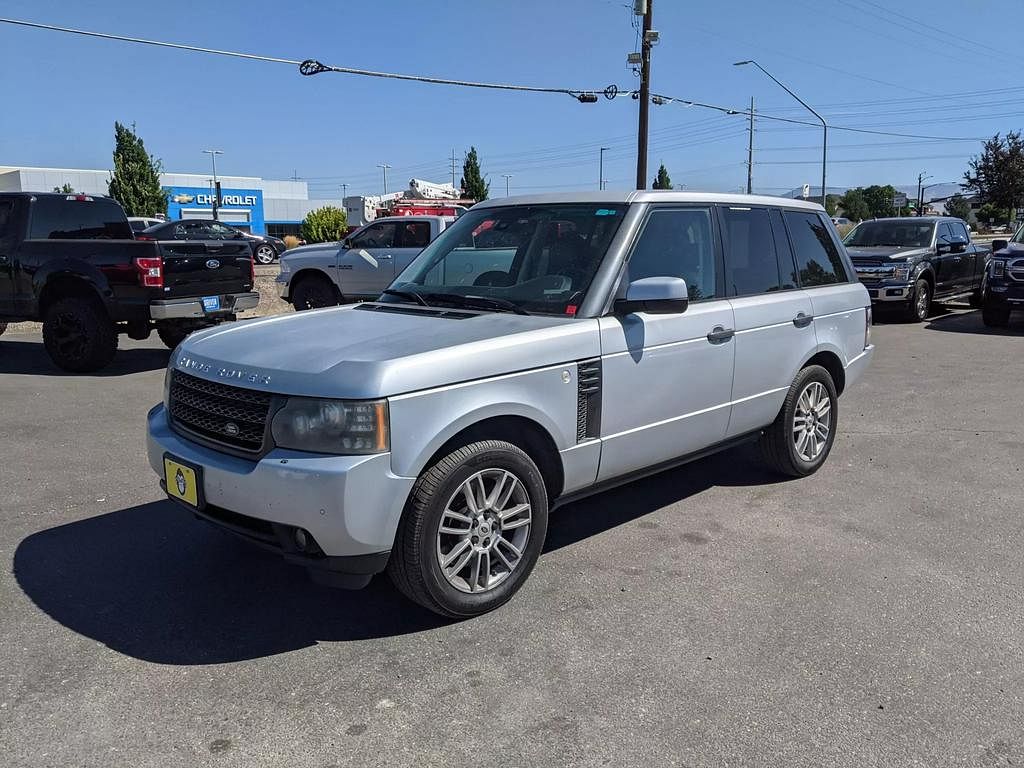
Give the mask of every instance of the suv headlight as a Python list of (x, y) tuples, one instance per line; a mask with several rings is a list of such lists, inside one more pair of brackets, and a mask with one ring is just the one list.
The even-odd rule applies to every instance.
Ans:
[(893, 279), (898, 281), (905, 282), (909, 280), (911, 271), (911, 266), (908, 264), (897, 264), (894, 269)]
[(991, 262), (991, 273), (992, 277), (1003, 277), (1005, 274), (1006, 260), (994, 259)]
[(272, 435), (277, 446), (297, 450), (338, 455), (355, 455), (381, 453), (389, 450), (389, 438), (387, 400), (351, 401), (297, 397), (290, 397), (283, 408), (275, 414), (272, 424)]

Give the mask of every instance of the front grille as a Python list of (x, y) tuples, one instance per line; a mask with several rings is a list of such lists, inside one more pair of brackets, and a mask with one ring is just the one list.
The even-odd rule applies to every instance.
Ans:
[(250, 453), (259, 453), (263, 448), (268, 417), (272, 398), (271, 394), (205, 380), (174, 370), (170, 387), (168, 408), (173, 424), (208, 440)]
[(577, 438), (578, 442), (585, 439), (598, 437), (600, 430), (601, 402), (601, 361), (597, 359), (578, 362), (578, 396), (577, 419)]
[(1024, 259), (1017, 259), (1009, 262), (1006, 268), (1006, 271), (1010, 278), (1016, 281), (1024, 281)]
[(875, 282), (880, 280), (889, 279), (894, 276), (895, 268), (892, 264), (888, 264), (881, 261), (875, 262), (855, 262), (854, 266), (858, 279), (864, 282)]

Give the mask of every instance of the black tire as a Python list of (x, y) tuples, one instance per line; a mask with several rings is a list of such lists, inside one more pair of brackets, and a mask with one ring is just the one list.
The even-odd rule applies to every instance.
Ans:
[(1009, 326), (1010, 314), (1010, 309), (1004, 306), (999, 306), (991, 304), (985, 304), (982, 308), (982, 319), (985, 326), (988, 327), (1005, 328)]
[(165, 346), (172, 350), (174, 349), (190, 334), (191, 330), (171, 325), (158, 325), (157, 330), (157, 335)]
[[(813, 474), (823, 465), (829, 454), (835, 438), (838, 421), (838, 398), (832, 377), (824, 367), (812, 365), (801, 370), (792, 384), (781, 409), (773, 424), (762, 433), (760, 445), (764, 459), (776, 472), (793, 477), (803, 477)], [(811, 461), (798, 452), (795, 436), (796, 425), (795, 420), (799, 400), (806, 389), (815, 381), (823, 386), (829, 399), (829, 412), (828, 433), (822, 450)]]
[(983, 303), (983, 293), (980, 288), (972, 293), (969, 298), (969, 304), (971, 307), (976, 309), (982, 307)]
[(273, 247), (268, 244), (264, 243), (257, 246), (254, 251), (253, 256), (257, 264), (266, 265), (272, 264), (277, 257), (277, 255)]
[(0, 335), (4, 335), (3, 334), (6, 330), (8, 326), (8, 322), (0, 322)]
[(332, 283), (326, 277), (308, 276), (300, 279), (292, 289), (290, 297), (291, 302), (297, 311), (333, 306), (340, 303), (340, 296)]
[(904, 310), (904, 316), (907, 321), (912, 322), (922, 322), (927, 319), (931, 311), (932, 295), (932, 289), (930, 283), (926, 280), (922, 278), (916, 281), (913, 293), (909, 302)]
[[(546, 535), (548, 514), (548, 499), (543, 477), (533, 460), (517, 446), (503, 441), (488, 440), (470, 444), (457, 449), (425, 470), (415, 484), (399, 527), (387, 570), (392, 581), (405, 596), (427, 609), (447, 617), (464, 618), (483, 614), (507, 602), (525, 582), (541, 553)], [(486, 470), (505, 470), (518, 479), (530, 506), (530, 523), (520, 557), (497, 585), (480, 592), (461, 591), (448, 580), (441, 568), (440, 528), (446, 507), (453, 501), (465, 481)], [(488, 554), (489, 567), (503, 568), (496, 556), (493, 562)], [(497, 549), (498, 534), (492, 549)]]
[(117, 329), (98, 299), (79, 297), (70, 297), (56, 300), (46, 311), (43, 324), (43, 335), (44, 345), (52, 361), (61, 369), (71, 372), (89, 372), (101, 369), (112, 361), (116, 353), (118, 341)]

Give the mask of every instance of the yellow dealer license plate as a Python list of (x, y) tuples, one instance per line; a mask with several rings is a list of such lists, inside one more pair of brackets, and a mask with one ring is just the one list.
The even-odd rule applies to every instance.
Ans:
[(165, 481), (166, 490), (169, 496), (198, 509), (203, 506), (202, 482), (202, 472), (201, 468), (165, 455), (164, 459)]

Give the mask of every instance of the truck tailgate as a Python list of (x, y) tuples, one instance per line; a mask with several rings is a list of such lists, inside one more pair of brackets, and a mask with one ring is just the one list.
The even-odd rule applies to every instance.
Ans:
[(163, 297), (170, 298), (206, 295), (218, 295), (251, 291), (253, 286), (252, 250), (247, 241), (231, 240), (223, 241), (215, 240), (203, 241), (194, 240), (190, 241), (159, 241), (164, 267), (164, 286)]

